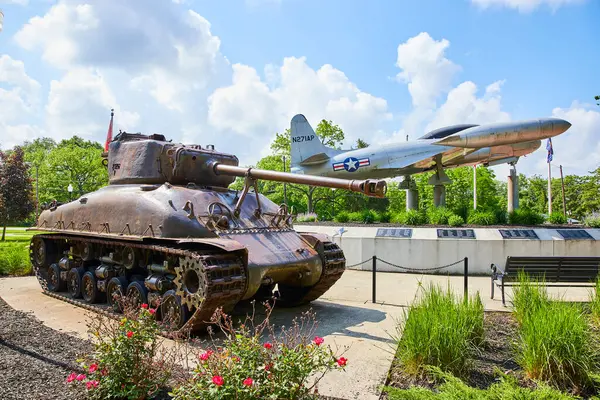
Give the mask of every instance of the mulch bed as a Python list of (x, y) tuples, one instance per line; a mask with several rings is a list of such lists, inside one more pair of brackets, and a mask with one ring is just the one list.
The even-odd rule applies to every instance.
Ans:
[[(486, 342), (482, 351), (476, 358), (468, 375), (462, 379), (470, 386), (484, 389), (492, 385), (497, 379), (496, 371), (514, 375), (518, 377), (522, 385), (529, 385), (521, 369), (514, 359), (514, 342), (517, 336), (517, 323), (512, 314), (503, 312), (486, 312), (484, 318), (484, 325)], [(413, 386), (419, 386), (431, 389), (437, 388), (438, 383), (427, 376), (413, 377), (403, 372), (402, 366), (394, 359), (390, 372), (387, 385), (403, 389), (407, 389)]]
[(92, 346), (88, 341), (82, 340), (49, 328), (28, 314), (13, 310), (4, 300), (0, 298), (0, 399), (8, 400), (17, 399), (46, 399), (50, 400), (61, 399), (85, 399), (85, 393), (68, 390), (64, 380), (72, 371), (80, 371), (76, 361), (81, 355), (92, 350)]

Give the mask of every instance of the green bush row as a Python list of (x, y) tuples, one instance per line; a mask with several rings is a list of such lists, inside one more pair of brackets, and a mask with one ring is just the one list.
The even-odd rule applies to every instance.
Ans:
[[(454, 213), (450, 209), (443, 208), (433, 208), (426, 210), (409, 210), (397, 213), (383, 212), (378, 212), (370, 210), (364, 210), (360, 212), (339, 212), (334, 219), (337, 222), (343, 223), (350, 222), (363, 223), (368, 224), (378, 222), (384, 223), (389, 222), (414, 226), (430, 224), (435, 225), (448, 225), (456, 227), (464, 225), (465, 221), (463, 217)], [(503, 212), (478, 210), (468, 213), (467, 220), (468, 224), (485, 226), (498, 224), (525, 225), (538, 225), (544, 222), (543, 216), (534, 212), (523, 210), (516, 210), (510, 213)], [(557, 223), (565, 223), (566, 219), (560, 214), (554, 214), (550, 222)], [(563, 217), (564, 222), (560, 222), (560, 217)], [(600, 216), (598, 220), (600, 223)]]

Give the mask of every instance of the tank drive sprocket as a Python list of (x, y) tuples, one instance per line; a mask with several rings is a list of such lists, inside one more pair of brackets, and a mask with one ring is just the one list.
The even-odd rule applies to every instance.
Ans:
[(175, 292), (180, 298), (182, 303), (186, 305), (190, 310), (200, 307), (205, 299), (207, 286), (206, 272), (202, 263), (199, 259), (186, 256), (180, 259), (179, 266), (175, 267), (176, 278), (173, 281), (176, 287)]

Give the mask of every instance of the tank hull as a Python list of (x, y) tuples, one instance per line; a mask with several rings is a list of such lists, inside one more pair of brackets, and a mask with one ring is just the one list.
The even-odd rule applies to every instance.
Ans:
[[(241, 194), (233, 189), (155, 184), (112, 184), (66, 204), (54, 206), (42, 212), (34, 229), (49, 232), (32, 238), (31, 258), (39, 280), (46, 292), (87, 305), (101, 303), (103, 292), (109, 305), (116, 306), (111, 297), (114, 291), (123, 293), (142, 285), (144, 289), (137, 289), (142, 299), (148, 301), (166, 299), (171, 308), (180, 308), (172, 317), (176, 330), (189, 329), (196, 330), (206, 326), (215, 307), (230, 309), (238, 302), (270, 294), (277, 284), (280, 303), (291, 305), (301, 304), (319, 297), (342, 275), (345, 263), (343, 253), (324, 235), (300, 234), (288, 223), (278, 218), (281, 208), (262, 195), (251, 193), (239, 202)], [(85, 273), (88, 282), (92, 282), (99, 296), (82, 293)], [(237, 205), (241, 205), (237, 215), (233, 215)]]

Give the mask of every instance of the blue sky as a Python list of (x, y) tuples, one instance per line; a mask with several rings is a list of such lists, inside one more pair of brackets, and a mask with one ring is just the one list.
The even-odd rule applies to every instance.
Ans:
[[(208, 140), (239, 154), (243, 162), (252, 163), (268, 151), (268, 144), (275, 132), (285, 129), (294, 113), (304, 113), (315, 126), (320, 118), (332, 119), (346, 130), (349, 144), (359, 136), (372, 141), (395, 141), (409, 133), (412, 138), (440, 125), (467, 122), (481, 123), (558, 115), (574, 123), (571, 130), (555, 140), (555, 158), (575, 173), (584, 173), (600, 164), (600, 108), (594, 104), (593, 96), (600, 93), (598, 30), (600, 2), (593, 0), (456, 0), (391, 1), (239, 0), (223, 2), (204, 0), (92, 1), (0, 0), (5, 16), (0, 39), (0, 90), (0, 121), (8, 135), (0, 143), (1, 148), (42, 135), (59, 139), (75, 133), (103, 142), (111, 106), (116, 108), (116, 129), (166, 131), (177, 140), (204, 142)], [(542, 149), (521, 163), (524, 173), (544, 173), (544, 155)], [(417, 104), (419, 95), (436, 101), (426, 106)], [(427, 86), (412, 93), (408, 85)], [(406, 45), (400, 61), (397, 46)], [(17, 72), (2, 76), (2, 70)]]

